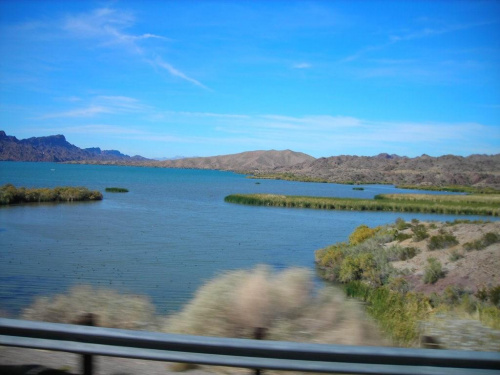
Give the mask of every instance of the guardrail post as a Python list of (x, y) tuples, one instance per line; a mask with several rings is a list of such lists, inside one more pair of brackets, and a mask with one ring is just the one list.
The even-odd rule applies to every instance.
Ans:
[[(266, 328), (262, 327), (256, 327), (254, 331), (254, 339), (259, 340), (263, 340), (265, 336), (266, 332)], [(261, 375), (261, 369), (255, 369), (255, 375)]]
[[(82, 369), (83, 375), (93, 375), (93, 356), (89, 354), (83, 354), (82, 357)], [(86, 313), (79, 319), (77, 323), (81, 325), (91, 326), (95, 326), (95, 321), (94, 314), (90, 313)]]

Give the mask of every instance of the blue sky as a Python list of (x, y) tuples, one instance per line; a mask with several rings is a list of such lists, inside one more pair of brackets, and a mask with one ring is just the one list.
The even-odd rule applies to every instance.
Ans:
[(64, 134), (68, 141), (80, 147), (100, 147), (148, 157), (211, 156), (254, 150), (289, 149), (306, 153), (316, 157), (340, 155), (374, 155), (383, 152), (409, 156), (456, 154), (495, 154), (500, 152), (500, 1), (224, 1), (4, 1), (0, 2), (0, 129), (19, 138)]

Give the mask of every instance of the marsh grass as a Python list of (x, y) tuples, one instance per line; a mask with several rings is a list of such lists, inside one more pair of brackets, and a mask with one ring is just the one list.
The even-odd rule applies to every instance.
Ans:
[(105, 190), (106, 192), (119, 193), (124, 193), (129, 192), (129, 190), (125, 188), (115, 187), (106, 187)]
[(102, 194), (98, 191), (92, 191), (84, 187), (57, 187), (52, 189), (46, 188), (27, 188), (23, 187), (17, 188), (11, 184), (7, 184), (0, 187), (0, 205), (4, 205), (26, 203), (59, 202), (89, 201), (102, 200), (103, 198)]
[(225, 197), (225, 202), (252, 205), (297, 208), (304, 208), (338, 210), (381, 211), (408, 212), (479, 215), (500, 216), (500, 195), (438, 195), (416, 194), (386, 194), (376, 196), (375, 199), (340, 198), (274, 195), (272, 194), (234, 194)]

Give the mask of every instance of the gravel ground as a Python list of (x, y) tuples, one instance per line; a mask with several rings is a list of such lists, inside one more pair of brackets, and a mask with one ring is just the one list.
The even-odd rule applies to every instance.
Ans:
[[(38, 374), (49, 375), (49, 372), (44, 372), (42, 368), (22, 368), (18, 366), (37, 365), (52, 369), (65, 370), (67, 374), (77, 374), (81, 373), (80, 356), (75, 354), (42, 350), (7, 347), (0, 347), (0, 374), (5, 375), (23, 374), (27, 375)], [(162, 362), (110, 357), (95, 356), (94, 375), (159, 375), (180, 374), (170, 369), (171, 364)], [(202, 368), (184, 371), (185, 375), (208, 375), (214, 373)]]

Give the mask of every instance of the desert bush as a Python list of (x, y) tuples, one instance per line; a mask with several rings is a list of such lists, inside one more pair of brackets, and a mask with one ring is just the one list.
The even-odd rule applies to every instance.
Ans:
[(259, 267), (253, 270), (244, 270), (229, 272), (209, 282), (199, 289), (192, 301), (179, 313), (170, 318), (167, 329), (173, 332), (214, 336), (235, 337), (253, 337), (254, 329), (258, 327), (270, 328), (278, 319), (290, 319), (294, 317), (311, 302), (312, 294), (312, 277), (309, 271), (302, 269), (291, 269), (275, 275), (267, 267)]
[(495, 306), (500, 307), (500, 285), (496, 286), (489, 289), (488, 294), (489, 301)]
[(454, 262), (464, 257), (464, 255), (460, 252), (457, 250), (455, 249), (451, 251), (448, 259), (453, 262)]
[(411, 227), (411, 225), (405, 221), (405, 220), (401, 218), (397, 218), (395, 222), (396, 229), (399, 231), (401, 231), (407, 229)]
[(430, 238), (428, 245), (428, 249), (431, 250), (442, 249), (459, 244), (457, 239), (453, 234), (447, 233), (443, 233), (441, 234), (435, 235)]
[(387, 251), (388, 260), (392, 261), (401, 260), (406, 260), (411, 259), (416, 256), (419, 252), (418, 248), (412, 247), (403, 247), (399, 245), (395, 245), (388, 248)]
[(147, 297), (138, 295), (122, 294), (112, 290), (104, 289), (96, 289), (90, 286), (75, 286), (65, 294), (61, 294), (50, 297), (38, 297), (33, 304), (22, 312), (22, 319), (37, 320), (60, 323), (75, 323), (83, 314), (90, 313), (95, 314), (99, 326), (115, 328), (134, 329), (155, 329), (159, 322), (155, 312), (155, 308)]
[(397, 277), (392, 279), (388, 286), (391, 290), (397, 292), (401, 294), (404, 294), (408, 292), (410, 288), (408, 281), (402, 277)]
[(360, 225), (353, 231), (349, 237), (349, 244), (353, 245), (357, 245), (374, 236), (376, 232), (376, 229), (369, 228), (368, 226), (364, 225)]
[(414, 224), (411, 229), (413, 233), (413, 237), (414, 241), (418, 242), (423, 240), (429, 237), (427, 230), (424, 224)]
[(278, 340), (330, 342), (349, 344), (376, 343), (369, 328), (366, 320), (359, 316), (360, 310), (354, 301), (348, 301), (337, 288), (325, 287), (313, 294), (312, 275), (307, 269), (291, 269), (280, 272), (274, 272), (263, 266), (250, 270), (228, 272), (208, 282), (198, 290), (195, 296), (183, 310), (169, 318), (163, 328), (164, 331), (171, 332), (213, 336), (253, 338), (256, 326), (266, 328), (265, 339)]
[(432, 257), (427, 259), (428, 265), (425, 267), (423, 281), (427, 284), (434, 284), (438, 280), (443, 277), (444, 277), (444, 271), (443, 271), (441, 263), (435, 258)]
[(484, 285), (480, 287), (476, 290), (475, 296), (479, 301), (484, 302), (488, 299), (488, 291), (487, 289)]
[(459, 303), (461, 299), (465, 292), (462, 288), (455, 286), (447, 286), (444, 290), (442, 296), (442, 302), (443, 302), (449, 305), (455, 305)]
[(488, 232), (483, 235), (480, 239), (475, 240), (471, 242), (464, 243), (464, 247), (467, 251), (476, 250), (481, 250), (491, 245), (500, 241), (500, 236), (497, 234), (493, 232)]
[(407, 239), (412, 238), (412, 235), (408, 233), (398, 232), (397, 232), (394, 237), (394, 241), (395, 240), (399, 242), (403, 241)]

